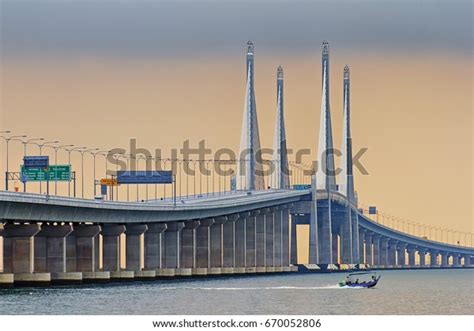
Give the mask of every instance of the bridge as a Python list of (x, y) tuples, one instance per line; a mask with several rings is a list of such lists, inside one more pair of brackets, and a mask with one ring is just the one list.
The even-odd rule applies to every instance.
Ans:
[[(179, 195), (175, 187), (173, 197), (128, 201), (115, 201), (23, 192), (0, 191), (0, 235), (3, 240), (3, 271), (0, 275), (0, 285), (43, 283), (65, 283), (232, 274), (247, 274), (306, 271), (329, 271), (376, 268), (457, 268), (474, 266), (474, 248), (442, 242), (413, 235), (374, 221), (360, 207), (354, 185), (352, 157), (352, 140), (350, 128), (350, 75), (348, 66), (344, 67), (344, 117), (341, 170), (336, 184), (329, 98), (329, 44), (324, 42), (322, 48), (322, 100), (318, 158), (318, 168), (309, 176), (310, 183), (293, 185), (287, 152), (283, 103), (283, 68), (277, 68), (277, 111), (273, 151), (270, 162), (274, 170), (265, 176), (260, 144), (253, 79), (254, 71), (254, 46), (250, 41), (247, 45), (247, 83), (240, 149), (242, 157), (238, 161), (233, 183), (235, 187), (222, 191), (206, 193)], [(304, 264), (298, 263), (298, 225), (309, 225), (309, 262)]]

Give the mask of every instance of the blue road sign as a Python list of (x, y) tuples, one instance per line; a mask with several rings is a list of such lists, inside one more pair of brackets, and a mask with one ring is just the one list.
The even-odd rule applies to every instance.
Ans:
[(107, 194), (107, 186), (105, 185), (101, 185), (101, 195), (102, 195), (106, 196)]
[(23, 160), (24, 162), (24, 167), (27, 168), (48, 168), (49, 164), (49, 157), (47, 156), (25, 156)]
[(376, 206), (369, 206), (369, 214), (373, 215), (376, 214), (377, 214)]
[(311, 189), (311, 185), (309, 184), (294, 184), (293, 186), (293, 190), (304, 190)]
[(169, 184), (173, 182), (173, 176), (172, 171), (117, 171), (117, 180), (118, 184)]

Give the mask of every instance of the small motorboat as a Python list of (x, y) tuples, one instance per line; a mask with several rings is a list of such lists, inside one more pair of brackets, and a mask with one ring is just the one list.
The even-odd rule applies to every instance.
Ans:
[(374, 272), (354, 272), (356, 273), (351, 273), (347, 276), (345, 280), (339, 283), (339, 287), (358, 288), (372, 288), (376, 286), (381, 276)]

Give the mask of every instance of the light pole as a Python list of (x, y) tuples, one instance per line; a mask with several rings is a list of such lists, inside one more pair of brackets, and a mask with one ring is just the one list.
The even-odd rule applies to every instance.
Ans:
[[(18, 135), (9, 137), (1, 136), (0, 137), (4, 139), (6, 143), (6, 164), (5, 183), (5, 190), (8, 191), (8, 183), (9, 163), (9, 142), (12, 140), (16, 140), (21, 141), (21, 140), (17, 138), (25, 138), (28, 136), (24, 135)], [(2, 131), (2, 133), (10, 133), (10, 131)]]
[(84, 198), (84, 154), (87, 153), (98, 150), (98, 148), (92, 148), (94, 149), (90, 149), (80, 150), (79, 152), (81, 155), (81, 197)]
[[(85, 149), (88, 148), (84, 146), (82, 147), (77, 147), (70, 149), (66, 149), (66, 150), (68, 153), (68, 164), (71, 165), (71, 153), (75, 151), (81, 152), (80, 151)], [(69, 180), (68, 187), (68, 195), (70, 198), (70, 182)]]
[[(74, 146), (73, 144), (69, 144), (69, 145), (49, 146), (54, 149), (55, 159), (55, 163), (57, 166), (58, 150), (60, 149), (68, 147), (72, 147)], [(55, 176), (55, 195), (57, 195), (57, 176)]]
[[(102, 155), (106, 158), (109, 151), (107, 150), (101, 150), (103, 151), (98, 151), (94, 153), (93, 152), (89, 153), (93, 156), (93, 168), (94, 186), (94, 198), (96, 195), (96, 156), (98, 155)], [(105, 153), (107, 154), (104, 154)]]
[[(24, 157), (26, 157), (27, 151), (27, 146), (30, 142), (37, 141), (42, 141), (45, 139), (43, 138), (30, 138), (32, 139), (22, 140), (21, 141), (24, 147)], [(24, 190), (25, 193), (26, 191), (26, 179), (23, 184)]]

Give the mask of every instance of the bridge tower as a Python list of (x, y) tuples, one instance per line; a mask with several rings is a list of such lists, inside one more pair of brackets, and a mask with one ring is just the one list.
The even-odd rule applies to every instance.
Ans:
[(320, 123), (318, 154), (318, 165), (316, 173), (316, 181), (317, 189), (324, 190), (328, 193), (327, 205), (319, 210), (321, 218), (318, 214), (318, 227), (321, 234), (319, 237), (321, 250), (319, 263), (325, 264), (329, 264), (333, 263), (332, 242), (332, 209), (330, 196), (330, 192), (336, 191), (335, 171), (334, 162), (334, 154), (330, 108), (329, 85), (329, 43), (323, 40), (322, 47), (322, 99)]
[(273, 189), (287, 189), (290, 187), (288, 170), (288, 161), (284, 115), (283, 77), (283, 69), (280, 65), (277, 70), (277, 109), (275, 131), (274, 136), (272, 161), (273, 167), (273, 172), (271, 177), (272, 181), (270, 184)]
[(262, 172), (263, 172), (259, 134), (256, 106), (254, 87), (254, 46), (252, 42), (248, 40), (247, 47), (247, 71), (246, 94), (240, 144), (240, 150), (238, 158), (237, 173), (237, 188), (241, 190), (261, 190), (265, 188), (264, 180)]

